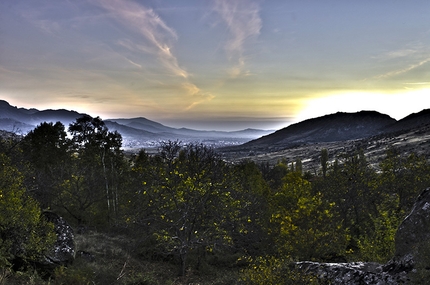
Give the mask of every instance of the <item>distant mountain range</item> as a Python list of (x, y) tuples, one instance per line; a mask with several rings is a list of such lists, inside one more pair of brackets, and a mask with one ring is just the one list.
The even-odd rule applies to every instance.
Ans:
[[(202, 131), (184, 128), (179, 129), (166, 126), (142, 117), (137, 118), (123, 119), (112, 119), (104, 120), (110, 131), (117, 131), (123, 136), (123, 144), (125, 148), (136, 148), (157, 146), (161, 140), (178, 140), (186, 143), (191, 142), (203, 143), (215, 146), (215, 147), (242, 144), (248, 141), (273, 132), (273, 130), (248, 129), (239, 131), (228, 132), (218, 131)], [(0, 99), (0, 130), (18, 133), (25, 134), (43, 122), (62, 122), (66, 127), (84, 114), (63, 109), (57, 110), (43, 110), (19, 108), (12, 106), (6, 101)]]
[[(123, 137), (123, 144), (125, 148), (157, 147), (159, 142), (164, 140), (178, 140), (184, 142), (195, 142), (207, 144), (216, 147), (224, 147), (223, 151), (232, 152), (238, 151), (243, 152), (251, 151), (270, 152), (305, 144), (338, 142), (361, 139), (379, 135), (386, 135), (392, 133), (409, 131), (430, 125), (430, 109), (426, 109), (418, 113), (414, 113), (398, 121), (387, 115), (374, 111), (364, 111), (353, 113), (346, 113), (340, 112), (306, 120), (289, 126), (275, 132), (266, 130), (252, 129), (231, 132), (213, 131), (202, 131), (184, 128), (172, 128), (142, 117), (126, 119), (109, 119), (104, 121), (109, 129), (118, 131)], [(0, 129), (12, 132), (20, 132), (24, 134), (33, 129), (43, 121), (52, 122), (61, 121), (66, 127), (83, 114), (74, 111), (64, 110), (48, 110), (40, 111), (36, 109), (28, 109), (13, 107), (7, 101), (0, 100)]]

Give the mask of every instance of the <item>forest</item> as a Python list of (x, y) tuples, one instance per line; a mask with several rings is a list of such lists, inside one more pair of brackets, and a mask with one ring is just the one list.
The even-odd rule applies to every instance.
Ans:
[[(85, 115), (66, 127), (61, 123), (42, 123), (23, 137), (11, 135), (2, 137), (0, 146), (0, 284), (189, 284), (192, 276), (197, 284), (319, 284), (315, 278), (295, 271), (292, 262), (303, 260), (327, 262), (373, 261), (383, 263), (392, 257), (394, 250), (394, 236), (399, 224), (409, 212), (421, 191), (430, 185), (430, 165), (426, 158), (415, 154), (402, 154), (393, 147), (387, 149), (385, 157), (376, 168), (370, 166), (361, 149), (332, 158), (326, 149), (321, 149), (319, 170), (313, 173), (302, 170), (301, 160), (291, 161), (286, 157), (273, 166), (266, 163), (258, 164), (249, 160), (233, 163), (226, 161), (217, 150), (201, 144), (183, 144), (178, 141), (161, 142), (157, 154), (150, 154), (143, 150), (131, 155), (123, 151), (121, 135), (108, 129), (102, 120)], [(40, 258), (54, 241), (52, 225), (41, 217), (42, 211), (52, 211), (63, 217), (74, 229), (77, 237), (95, 233), (109, 237), (120, 237), (127, 242), (126, 253), (134, 259), (152, 263), (155, 267), (174, 268), (170, 275), (157, 280), (154, 267), (149, 272), (124, 264), (122, 274), (105, 272), (102, 278), (92, 263), (76, 262), (66, 268), (60, 267), (49, 273), (36, 271), (31, 262)], [(15, 261), (20, 260), (20, 267), (16, 267)]]

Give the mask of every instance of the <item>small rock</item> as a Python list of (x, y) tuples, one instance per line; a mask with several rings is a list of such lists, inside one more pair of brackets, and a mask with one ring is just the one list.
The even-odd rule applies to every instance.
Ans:
[(85, 261), (89, 262), (93, 262), (95, 261), (95, 257), (94, 254), (91, 253), (87, 251), (79, 250), (76, 254), (76, 258), (78, 258), (78, 257), (85, 260)]

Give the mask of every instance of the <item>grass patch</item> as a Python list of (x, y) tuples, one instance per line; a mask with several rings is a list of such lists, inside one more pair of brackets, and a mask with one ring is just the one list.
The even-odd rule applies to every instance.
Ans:
[(12, 272), (5, 269), (0, 280), (0, 285), (4, 284), (53, 285), (104, 285), (108, 284), (117, 285), (183, 285), (187, 284), (204, 285), (239, 284), (239, 269), (222, 266), (216, 266), (206, 262), (199, 271), (191, 267), (187, 270), (186, 276), (178, 277), (178, 265), (171, 261), (156, 260), (143, 256), (136, 248), (137, 242), (129, 237), (120, 235), (112, 235), (95, 232), (90, 232), (83, 234), (79, 234), (75, 236), (77, 256), (73, 264), (67, 267), (59, 267), (48, 280), (44, 280), (35, 272)]

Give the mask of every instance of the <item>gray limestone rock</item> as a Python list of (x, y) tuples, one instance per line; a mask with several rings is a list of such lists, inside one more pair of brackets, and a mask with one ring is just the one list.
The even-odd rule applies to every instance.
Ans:
[(43, 267), (50, 268), (48, 267), (54, 268), (58, 266), (64, 266), (69, 264), (73, 262), (75, 254), (75, 248), (74, 233), (72, 228), (63, 218), (52, 212), (44, 212), (43, 214), (49, 222), (52, 222), (57, 236), (57, 240), (54, 245), (51, 251), (45, 254), (44, 260), (40, 262)]
[(411, 212), (400, 225), (396, 233), (395, 242), (395, 258), (402, 259), (412, 253), (421, 242), (429, 240), (430, 236), (430, 188), (428, 188), (420, 194), (415, 203)]
[(316, 275), (321, 280), (330, 280), (329, 284), (338, 285), (354, 285), (358, 284), (362, 285), (379, 284), (377, 285), (400, 284), (404, 284), (408, 279), (406, 273), (398, 274), (391, 274), (384, 271), (383, 265), (376, 263), (367, 262), (341, 263), (328, 263), (306, 262), (299, 262), (295, 264), (299, 270), (306, 273)]

